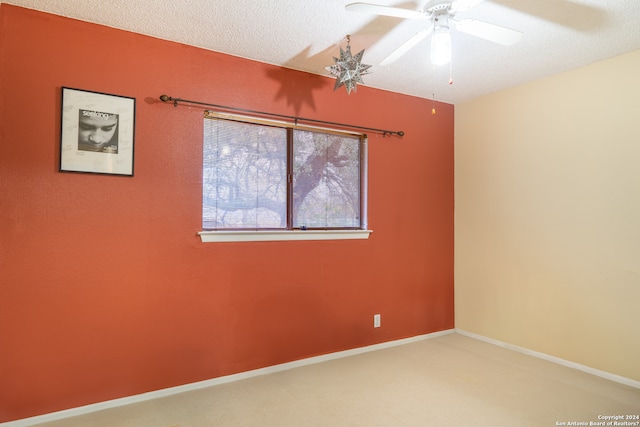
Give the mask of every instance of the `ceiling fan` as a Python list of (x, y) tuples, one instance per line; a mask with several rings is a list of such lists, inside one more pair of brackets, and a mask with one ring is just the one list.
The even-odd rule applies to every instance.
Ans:
[(417, 33), (384, 59), (381, 61), (380, 65), (386, 65), (395, 61), (425, 38), (431, 34), (431, 60), (434, 65), (442, 65), (451, 61), (451, 43), (450, 26), (453, 25), (456, 30), (474, 36), (496, 43), (507, 46), (518, 42), (522, 36), (522, 32), (501, 26), (473, 19), (456, 20), (455, 15), (459, 12), (469, 10), (484, 0), (429, 0), (421, 11), (417, 11), (406, 9), (361, 2), (345, 5), (346, 11), (359, 12), (409, 19), (419, 19), (426, 20), (428, 24), (425, 29)]

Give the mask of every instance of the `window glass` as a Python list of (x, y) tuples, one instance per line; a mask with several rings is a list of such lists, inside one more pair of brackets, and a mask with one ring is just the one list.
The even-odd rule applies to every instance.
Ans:
[(305, 229), (360, 229), (363, 223), (361, 214), (363, 181), (361, 160), (364, 136), (345, 133), (320, 131), (267, 124), (205, 117), (203, 153), (203, 226), (204, 230)]
[(293, 148), (294, 154), (293, 177), (293, 226), (297, 228), (304, 227), (311, 228), (360, 227), (360, 174), (359, 155), (360, 138), (315, 132), (295, 130), (294, 135)]

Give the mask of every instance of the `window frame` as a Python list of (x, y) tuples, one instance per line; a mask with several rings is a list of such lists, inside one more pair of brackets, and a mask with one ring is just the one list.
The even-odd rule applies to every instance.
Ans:
[[(205, 110), (203, 120), (216, 119), (228, 120), (266, 126), (272, 126), (289, 129), (287, 133), (288, 158), (287, 187), (293, 186), (292, 166), (293, 158), (292, 151), (294, 146), (291, 140), (293, 131), (298, 130), (359, 138), (360, 196), (360, 228), (316, 228), (308, 229), (292, 228), (270, 229), (203, 229), (197, 233), (203, 243), (218, 242), (278, 241), (287, 240), (342, 240), (367, 239), (373, 230), (368, 230), (368, 140), (367, 135), (363, 133), (287, 122), (264, 118), (241, 115), (217, 111)], [(292, 191), (289, 187), (287, 202), (287, 227), (292, 227), (291, 217)]]

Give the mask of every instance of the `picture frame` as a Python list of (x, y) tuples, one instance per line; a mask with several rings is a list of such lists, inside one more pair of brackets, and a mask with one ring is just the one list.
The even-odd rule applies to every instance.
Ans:
[(60, 154), (59, 171), (64, 172), (73, 172), (133, 176), (134, 165), (135, 119), (136, 99), (124, 96), (84, 90), (67, 87), (62, 87)]

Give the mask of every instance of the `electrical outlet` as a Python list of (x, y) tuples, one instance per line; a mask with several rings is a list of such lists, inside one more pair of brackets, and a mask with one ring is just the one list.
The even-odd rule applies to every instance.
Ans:
[(375, 314), (374, 317), (374, 328), (377, 328), (381, 326), (381, 315), (379, 314)]

